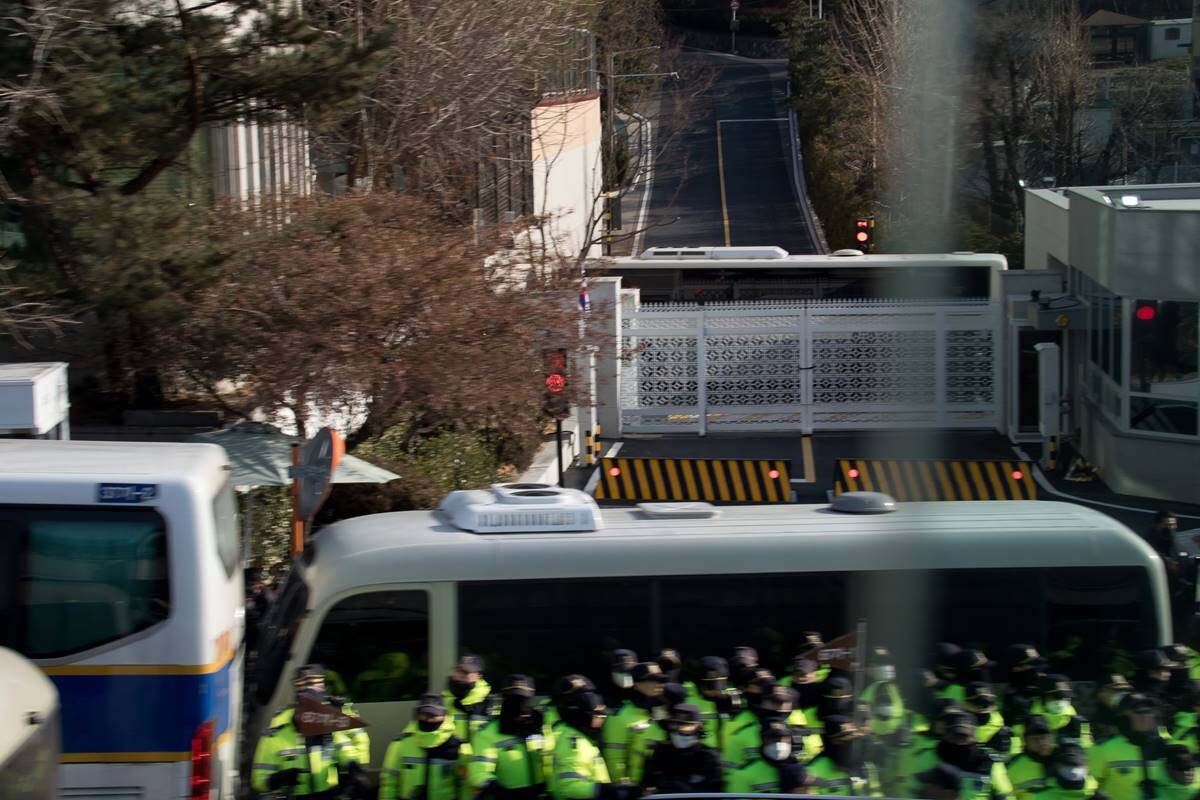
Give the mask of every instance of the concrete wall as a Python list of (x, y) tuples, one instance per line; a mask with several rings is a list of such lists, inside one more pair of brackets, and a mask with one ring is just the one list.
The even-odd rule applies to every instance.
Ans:
[[(1157, 20), (1152, 23), (1151, 30), (1150, 57), (1152, 61), (1189, 56), (1193, 33), (1192, 28), (1192, 19), (1175, 20)], [(1170, 40), (1166, 39), (1168, 29), (1174, 29), (1178, 31), (1178, 39)]]
[(1024, 269), (1046, 269), (1050, 266), (1047, 256), (1052, 256), (1063, 264), (1071, 264), (1069, 256), (1070, 249), (1068, 236), (1069, 204), (1068, 199), (1054, 190), (1025, 190), (1025, 228)]
[(589, 241), (599, 238), (600, 229), (596, 221), (603, 210), (601, 156), (602, 134), (599, 93), (589, 92), (544, 98), (531, 112), (534, 208), (536, 214), (546, 218), (547, 238), (555, 243), (560, 254), (567, 257), (578, 256), (587, 247), (586, 257), (599, 256), (599, 245), (587, 245)]
[[(1124, 208), (1106, 203), (1101, 192), (1090, 189), (1071, 189), (1066, 192), (1070, 200), (1070, 264), (1084, 272), (1118, 295), (1180, 300), (1200, 297), (1200, 271), (1197, 267), (1195, 247), (1200, 240), (1200, 209)], [(1138, 193), (1138, 187), (1127, 187), (1130, 193)]]
[(1115, 492), (1192, 503), (1200, 494), (1200, 471), (1195, 465), (1200, 462), (1200, 443), (1123, 435), (1113, 429), (1101, 411), (1088, 402), (1080, 402), (1077, 409), (1082, 437), (1081, 449), (1098, 469), (1101, 477)]

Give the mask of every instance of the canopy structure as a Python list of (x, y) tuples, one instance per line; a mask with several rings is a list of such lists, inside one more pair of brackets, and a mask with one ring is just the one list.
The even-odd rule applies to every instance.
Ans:
[[(232, 467), (232, 483), (238, 487), (286, 486), (292, 484), (288, 472), (291, 462), (291, 445), (303, 441), (297, 437), (288, 436), (269, 424), (250, 422), (241, 422), (222, 430), (194, 435), (193, 440), (220, 445), (225, 449)], [(399, 478), (399, 475), (348, 454), (343, 456), (333, 476), (333, 483), (386, 483)]]

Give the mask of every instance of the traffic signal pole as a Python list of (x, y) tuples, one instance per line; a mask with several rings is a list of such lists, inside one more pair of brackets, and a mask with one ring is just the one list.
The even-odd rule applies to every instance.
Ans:
[(558, 484), (561, 488), (563, 485), (564, 468), (563, 457), (563, 428), (561, 419), (556, 419), (556, 438), (557, 456)]

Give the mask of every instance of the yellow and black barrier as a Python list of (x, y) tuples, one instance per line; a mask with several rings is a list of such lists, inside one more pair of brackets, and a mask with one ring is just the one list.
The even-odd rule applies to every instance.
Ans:
[(595, 489), (595, 499), (601, 500), (644, 501), (705, 501), (717, 503), (786, 503), (791, 501), (790, 461), (782, 460), (626, 458), (606, 457), (600, 460), (600, 474)]
[(1032, 473), (1033, 463), (1024, 461), (982, 460), (880, 460), (840, 459), (836, 462), (834, 494), (850, 491), (874, 491), (886, 493), (899, 501), (1005, 500), (1036, 500), (1037, 492)]

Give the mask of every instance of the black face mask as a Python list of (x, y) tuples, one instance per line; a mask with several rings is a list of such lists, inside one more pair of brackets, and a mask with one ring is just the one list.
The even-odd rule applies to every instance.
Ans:
[(706, 680), (701, 682), (700, 690), (703, 695), (711, 699), (723, 695), (727, 688), (727, 679), (720, 679), (718, 680)]
[(806, 709), (821, 705), (821, 687), (819, 683), (797, 684), (793, 682), (792, 687), (799, 695), (799, 706)]
[(757, 675), (757, 667), (736, 667), (733, 672), (732, 677), (735, 684), (741, 687), (747, 686)]
[(537, 731), (541, 727), (542, 715), (536, 707), (536, 702), (534, 698), (513, 694), (503, 695), (499, 718), (500, 731), (506, 734), (527, 736)]
[(991, 711), (985, 712), (975, 712), (974, 716), (979, 726), (985, 725), (991, 719)]
[(475, 682), (458, 680), (451, 677), (447, 683), (447, 689), (452, 696), (459, 700), (464, 699), (471, 691), (475, 687)]
[(663, 705), (665, 700), (660, 696), (652, 696), (646, 695), (639, 691), (635, 690), (631, 692), (630, 698), (637, 707), (647, 711)]
[(764, 724), (774, 720), (785, 721), (790, 712), (775, 710), (769, 710), (765, 709), (760, 705), (756, 705), (752, 710), (756, 717)]
[(426, 733), (430, 733), (435, 731), (443, 724), (444, 720), (418, 720), (417, 723), (419, 730)]

